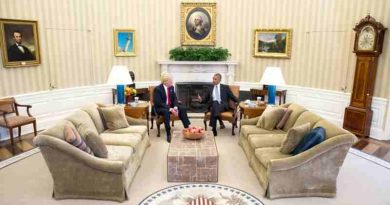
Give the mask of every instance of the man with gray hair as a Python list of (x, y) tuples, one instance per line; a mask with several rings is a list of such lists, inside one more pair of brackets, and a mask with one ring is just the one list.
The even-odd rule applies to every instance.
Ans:
[(157, 114), (164, 116), (164, 123), (167, 135), (167, 141), (170, 142), (171, 140), (170, 114), (172, 114), (179, 117), (182, 122), (184, 127), (188, 128), (191, 124), (188, 118), (186, 108), (178, 104), (172, 81), (172, 78), (170, 74), (164, 72), (161, 75), (161, 84), (156, 87), (154, 91), (154, 106)]

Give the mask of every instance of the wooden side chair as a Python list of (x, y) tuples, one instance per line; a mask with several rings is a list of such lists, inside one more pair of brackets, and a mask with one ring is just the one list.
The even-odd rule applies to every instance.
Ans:
[[(153, 124), (154, 120), (156, 120), (157, 130), (158, 132), (157, 137), (160, 137), (160, 127), (164, 122), (164, 117), (160, 115), (158, 115), (154, 106), (154, 90), (156, 86), (149, 86), (149, 92), (151, 108), (151, 119), (150, 117), (151, 123), (151, 128), (149, 129), (153, 129)], [(180, 118), (172, 114), (171, 113), (170, 117), (172, 125), (173, 128), (174, 126), (174, 121), (180, 120)]]
[[(221, 113), (221, 120), (224, 121), (229, 121), (232, 125), (232, 133), (230, 133), (234, 136), (235, 134), (234, 129), (238, 127), (237, 124), (238, 108), (238, 104), (231, 100), (229, 100), (229, 110)], [(239, 97), (239, 93), (240, 87), (236, 85), (231, 85), (229, 86), (234, 96), (236, 96), (238, 99)], [(204, 122), (205, 130), (207, 130), (207, 121), (211, 120), (210, 119), (211, 114), (208, 110), (206, 113), (205, 111)]]
[[(1, 114), (0, 122), (0, 126), (8, 129), (9, 131), (12, 146), (14, 144), (13, 137), (13, 128), (18, 128), (18, 133), (19, 139), (20, 141), (21, 133), (21, 126), (29, 124), (33, 124), (34, 134), (35, 137), (37, 135), (36, 124), (36, 119), (31, 115), (29, 109), (33, 106), (29, 105), (22, 105), (17, 103), (13, 97), (9, 98), (0, 99), (0, 116)], [(27, 112), (28, 116), (20, 116), (19, 114), (18, 107), (26, 107)], [(13, 116), (7, 116), (7, 115), (15, 113), (15, 115)]]

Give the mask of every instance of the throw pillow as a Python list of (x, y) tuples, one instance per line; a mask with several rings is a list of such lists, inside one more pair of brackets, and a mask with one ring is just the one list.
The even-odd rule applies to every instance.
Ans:
[(283, 116), (284, 114), (284, 109), (279, 107), (270, 107), (269, 105), (263, 113), (259, 119), (259, 120), (256, 125), (257, 127), (262, 128), (269, 130), (273, 130), (276, 126), (277, 124)]
[(286, 107), (284, 114), (282, 118), (279, 122), (276, 127), (278, 129), (282, 129), (286, 123), (288, 119), (292, 112), (292, 110), (291, 109), (287, 109)]
[(98, 136), (97, 132), (93, 132), (92, 130), (85, 130), (85, 141), (88, 146), (89, 146), (96, 157), (105, 158), (109, 157), (108, 156), (108, 151), (106, 146), (103, 141), (103, 139), (99, 136)]
[(325, 140), (325, 135), (326, 137), (325, 130), (323, 127), (318, 127), (308, 132), (310, 133), (306, 134), (298, 145), (293, 151), (291, 154), (294, 155), (296, 155), (305, 151), (311, 148)]
[(288, 154), (292, 152), (297, 146), (306, 134), (310, 132), (311, 126), (310, 128), (310, 123), (305, 123), (305, 124), (289, 129), (281, 144), (280, 151), (281, 153)]
[(91, 147), (88, 147), (78, 132), (74, 127), (67, 124), (64, 127), (64, 135), (65, 141), (66, 141), (70, 144), (87, 153), (93, 155), (93, 153), (90, 148)]
[(114, 130), (128, 127), (129, 125), (125, 115), (124, 108), (120, 106), (112, 106), (108, 107), (103, 107), (99, 108), (102, 114), (106, 125), (109, 130)]

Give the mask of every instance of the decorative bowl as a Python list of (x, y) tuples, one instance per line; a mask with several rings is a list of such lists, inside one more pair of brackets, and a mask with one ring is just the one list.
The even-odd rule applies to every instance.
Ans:
[(205, 135), (205, 130), (202, 128), (197, 127), (194, 127), (190, 128), (186, 128), (182, 130), (183, 136), (184, 138), (192, 140), (195, 140), (203, 138)]

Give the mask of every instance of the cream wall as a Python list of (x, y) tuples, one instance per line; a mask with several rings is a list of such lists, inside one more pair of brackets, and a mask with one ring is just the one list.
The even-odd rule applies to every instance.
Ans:
[[(41, 66), (9, 69), (0, 68), (0, 96), (11, 95), (48, 90), (50, 83), (57, 88), (64, 88), (104, 83), (112, 65), (117, 64), (128, 65), (136, 74), (136, 81), (158, 80), (159, 68), (156, 61), (167, 59), (169, 50), (180, 45), (180, 1), (176, 0), (158, 1), (154, 0), (0, 0), (0, 18), (38, 20), (42, 62)], [(232, 59), (240, 62), (236, 75), (236, 81), (258, 82), (266, 65), (281, 66), (288, 84), (339, 91), (346, 86), (347, 92), (351, 92), (356, 57), (352, 50), (354, 38), (353, 26), (368, 13), (390, 28), (390, 1), (386, 0), (248, 0), (244, 1), (230, 0), (217, 1), (217, 46), (227, 47), (232, 54)], [(270, 59), (253, 57), (253, 32), (254, 28), (293, 28), (293, 45), (291, 59)], [(134, 28), (137, 33), (137, 57), (113, 57), (113, 28)], [(389, 98), (390, 94), (388, 79), (390, 79), (390, 41), (387, 33), (385, 39), (384, 51), (380, 58), (375, 90), (375, 96)]]

